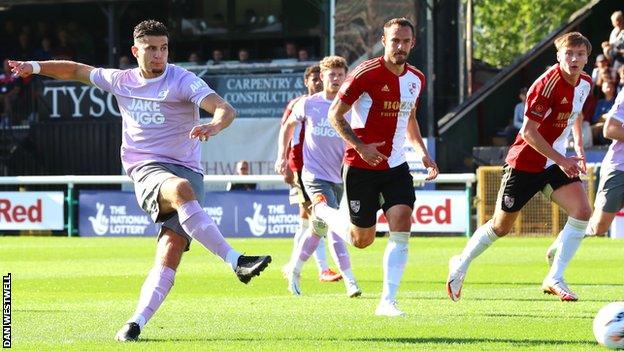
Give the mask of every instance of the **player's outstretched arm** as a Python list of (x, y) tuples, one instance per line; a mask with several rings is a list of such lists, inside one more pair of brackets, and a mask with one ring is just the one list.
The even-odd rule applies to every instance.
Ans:
[(353, 147), (363, 160), (371, 165), (375, 166), (384, 160), (387, 160), (387, 156), (378, 151), (377, 147), (383, 146), (385, 142), (381, 142), (365, 144), (359, 139), (345, 118), (344, 115), (350, 110), (351, 106), (343, 102), (338, 98), (332, 102), (329, 110), (328, 117), (329, 121), (340, 136), (344, 139), (346, 143)]
[(435, 162), (430, 156), (424, 144), (418, 123), (416, 119), (416, 110), (415, 108), (411, 111), (408, 122), (406, 137), (410, 143), (421, 156), (423, 165), (428, 171), (428, 175), (425, 179), (430, 180), (436, 178), (439, 172), (438, 166)]
[(612, 117), (608, 117), (603, 127), (603, 136), (608, 139), (620, 141), (624, 141), (624, 124), (619, 120)]
[(14, 75), (22, 77), (27, 77), (33, 74), (37, 74), (47, 76), (55, 79), (79, 81), (85, 84), (91, 84), (90, 78), (90, 74), (94, 67), (84, 64), (72, 61), (62, 60), (40, 61), (19, 61), (9, 60), (9, 65)]
[(208, 123), (193, 127), (189, 135), (191, 139), (196, 138), (202, 141), (204, 141), (217, 134), (222, 130), (228, 127), (234, 119), (236, 115), (235, 109), (226, 101), (217, 94), (213, 93), (208, 95), (202, 100), (200, 105), (202, 109), (212, 114), (213, 116), (212, 120)]

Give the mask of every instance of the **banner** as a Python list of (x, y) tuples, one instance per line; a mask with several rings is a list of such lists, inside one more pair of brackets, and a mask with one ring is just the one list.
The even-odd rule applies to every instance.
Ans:
[(38, 114), (44, 118), (57, 119), (62, 118), (66, 119), (73, 118), (109, 118), (121, 116), (116, 100), (113, 95), (93, 86), (71, 81), (45, 80), (42, 85), (43, 86), (41, 94), (35, 94), (42, 100), (38, 104)]
[[(289, 101), (306, 92), (302, 73), (272, 73), (265, 74), (216, 75), (204, 77), (208, 84), (237, 110), (237, 118), (281, 118), (285, 107)], [(95, 118), (117, 118), (121, 116), (116, 100), (113, 95), (93, 86), (71, 81), (43, 80), (41, 93), (36, 95), (41, 100), (38, 104), (38, 115), (52, 119)], [(204, 118), (211, 116), (200, 108), (200, 116)]]
[(304, 85), (303, 78), (303, 73), (273, 73), (269, 74), (223, 75), (208, 76), (204, 77), (210, 87), (211, 87), (237, 110), (237, 116), (240, 118), (253, 118), (264, 117), (281, 118), (285, 107), (289, 101), (300, 95), (304, 94), (307, 90)]
[(247, 119), (236, 119), (231, 125), (216, 136), (201, 144), (201, 161), (207, 175), (213, 175), (236, 174), (235, 163), (240, 160), (248, 160), (250, 165), (250, 174), (258, 175), (263, 174), (275, 174), (273, 169), (277, 151), (277, 143), (280, 125), (280, 120), (273, 118), (266, 119), (262, 118), (251, 118)]
[[(468, 226), (468, 219), (467, 215), (468, 207), (465, 191), (416, 191), (416, 200), (412, 214), (411, 221), (411, 232), (442, 233), (464, 233)], [(377, 230), (382, 232), (389, 231), (388, 222), (380, 209), (377, 216)]]
[[(203, 205), (204, 211), (212, 217), (225, 237), (291, 237), (297, 229), (299, 221), (298, 207), (288, 204), (288, 191), (232, 191), (230, 192), (211, 192), (206, 194), (206, 200)], [(151, 236), (155, 237), (160, 229), (138, 205), (134, 193), (118, 191), (90, 191), (86, 190), (79, 193), (79, 235), (84, 236)]]
[(0, 192), (0, 230), (64, 230), (64, 192)]

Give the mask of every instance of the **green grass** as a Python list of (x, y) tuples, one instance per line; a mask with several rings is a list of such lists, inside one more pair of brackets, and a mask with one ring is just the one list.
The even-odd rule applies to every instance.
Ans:
[(0, 237), (0, 274), (13, 273), (13, 348), (19, 350), (106, 350), (110, 349), (183, 350), (315, 350), (322, 349), (345, 350), (599, 350), (591, 331), (592, 319), (598, 309), (607, 303), (622, 298), (624, 285), (623, 241), (591, 238), (585, 241), (567, 272), (568, 282), (581, 297), (579, 303), (562, 303), (540, 292), (540, 284), (547, 269), (543, 257), (550, 238), (507, 238), (500, 241), (473, 263), (464, 288), (462, 301), (454, 303), (447, 298), (444, 287), (448, 258), (462, 249), (465, 238), (411, 238), (409, 261), (399, 295), (400, 307), (409, 314), (405, 319), (378, 318), (373, 315), (381, 290), (381, 261), (386, 240), (381, 238), (365, 250), (351, 250), (354, 271), (364, 292), (361, 299), (347, 299), (343, 283), (318, 283), (313, 262), (307, 264), (303, 274), (302, 287), (304, 295), (298, 298), (289, 295), (280, 270), (290, 253), (291, 239), (230, 240), (235, 247), (250, 254), (269, 253), (275, 258), (268, 270), (248, 285), (241, 284), (224, 264), (196, 244), (185, 254), (172, 291), (163, 305), (141, 334), (142, 342), (122, 345), (113, 341), (114, 334), (133, 312), (142, 282), (153, 261), (155, 241), (148, 238), (66, 238)]

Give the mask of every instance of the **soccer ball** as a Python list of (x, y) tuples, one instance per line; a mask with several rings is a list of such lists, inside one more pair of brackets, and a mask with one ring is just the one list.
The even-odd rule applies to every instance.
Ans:
[(599, 344), (603, 345), (611, 349), (624, 349), (624, 301), (610, 303), (601, 308), (594, 319), (593, 324), (593, 329), (594, 335)]

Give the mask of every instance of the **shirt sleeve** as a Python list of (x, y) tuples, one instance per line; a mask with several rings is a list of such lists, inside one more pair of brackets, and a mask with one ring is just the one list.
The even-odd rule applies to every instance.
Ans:
[(342, 85), (338, 93), (338, 98), (343, 102), (349, 105), (353, 105), (354, 102), (362, 95), (364, 91), (362, 85), (362, 75), (358, 75), (357, 77), (353, 75), (349, 75), (345, 81)]
[(200, 106), (203, 99), (207, 96), (216, 92), (205, 82), (205, 81), (198, 77), (194, 74), (190, 72), (186, 71), (181, 81), (180, 87), (182, 96), (184, 100), (191, 102), (198, 106)]
[(548, 84), (544, 84), (544, 79), (535, 82), (530, 88), (527, 93), (527, 98), (525, 106), (524, 116), (536, 122), (541, 123), (551, 109), (552, 91), (554, 87), (547, 88)]
[(299, 99), (300, 101), (300, 98), (295, 98), (288, 103), (286, 108), (284, 111), (281, 122), (282, 125), (287, 121), (289, 117), (292, 112), (294, 106)]
[(108, 92), (113, 93), (114, 86), (114, 82), (122, 71), (117, 69), (94, 68), (90, 73), (90, 80), (93, 85), (103, 90)]
[(303, 98), (300, 98), (295, 104), (290, 115), (296, 120), (300, 122), (304, 121), (306, 117), (305, 114), (305, 103), (307, 99)]

